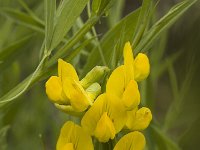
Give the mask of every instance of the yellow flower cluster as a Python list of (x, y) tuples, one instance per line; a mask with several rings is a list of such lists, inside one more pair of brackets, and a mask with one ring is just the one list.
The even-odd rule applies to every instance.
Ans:
[(52, 76), (46, 83), (46, 92), (50, 100), (54, 103), (57, 108), (70, 114), (77, 115), (81, 113), (83, 114), (81, 121), (81, 126), (76, 125), (72, 122), (68, 121), (62, 128), (57, 144), (57, 150), (90, 150), (94, 149), (91, 137), (95, 137), (100, 142), (107, 142), (114, 139), (118, 133), (127, 128), (130, 132), (122, 137), (115, 146), (113, 150), (142, 150), (145, 146), (145, 136), (139, 131), (146, 129), (152, 119), (151, 110), (145, 107), (139, 108), (140, 100), (140, 93), (138, 87), (138, 82), (146, 79), (150, 71), (150, 66), (148, 58), (144, 53), (140, 53), (134, 58), (130, 43), (128, 41), (124, 47), (124, 64), (116, 68), (111, 74), (106, 84), (106, 91), (101, 94), (101, 87), (97, 81), (104, 76), (108, 69), (107, 67), (103, 67), (97, 66), (92, 70), (80, 81), (76, 72), (72, 65), (60, 59), (58, 61), (58, 76)]

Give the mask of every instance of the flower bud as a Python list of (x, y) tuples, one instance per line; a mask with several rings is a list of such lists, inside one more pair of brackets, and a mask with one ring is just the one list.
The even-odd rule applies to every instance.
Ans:
[(105, 74), (106, 73), (109, 71), (109, 68), (104, 66), (97, 66), (93, 68), (84, 78), (80, 81), (83, 88), (86, 89), (95, 82), (99, 81)]

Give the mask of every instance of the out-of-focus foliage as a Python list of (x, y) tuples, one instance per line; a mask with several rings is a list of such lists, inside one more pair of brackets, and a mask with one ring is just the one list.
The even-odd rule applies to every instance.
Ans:
[(153, 122), (146, 132), (147, 144), (146, 149), (153, 150), (169, 150), (188, 149), (197, 150), (200, 136), (200, 117), (199, 108), (200, 104), (199, 97), (200, 82), (199, 78), (200, 74), (199, 46), (200, 34), (200, 2), (191, 0), (182, 1), (178, 0), (158, 1), (144, 0), (143, 2), (138, 0), (112, 0), (108, 3), (102, 0), (97, 0), (95, 6), (88, 2), (90, 0), (70, 0), (66, 1), (54, 0), (47, 0), (43, 1), (35, 0), (0, 0), (0, 98), (0, 149), (13, 149), (17, 150), (30, 149), (55, 149), (56, 142), (58, 138), (59, 131), (64, 122), (72, 119), (76, 121), (76, 119), (56, 110), (48, 100), (45, 94), (44, 85), (46, 78), (56, 73), (57, 59), (61, 57), (73, 64), (77, 68), (79, 75), (83, 76), (93, 67), (101, 64), (109, 66), (112, 69), (116, 68), (122, 57), (122, 49), (126, 41), (131, 41), (135, 54), (142, 50), (150, 56), (151, 66), (150, 78), (143, 82), (140, 88), (142, 92), (142, 105), (150, 107), (153, 113)]

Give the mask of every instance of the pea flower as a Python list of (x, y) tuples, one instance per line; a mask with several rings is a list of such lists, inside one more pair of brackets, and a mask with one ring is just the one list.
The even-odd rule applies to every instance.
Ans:
[(84, 129), (91, 135), (96, 137), (100, 142), (106, 142), (110, 140), (108, 139), (114, 139), (115, 135), (116, 134), (121, 131), (121, 130), (124, 126), (126, 122), (126, 111), (121, 106), (122, 104), (120, 98), (115, 95), (104, 93), (99, 96), (95, 101), (93, 105), (85, 114), (82, 119), (81, 124)]
[(115, 144), (114, 150), (143, 150), (145, 146), (146, 140), (145, 142), (145, 138), (144, 136), (141, 132), (135, 131), (136, 132), (132, 132), (127, 134), (120, 139), (116, 145)]
[(139, 53), (134, 60), (133, 53), (131, 47), (130, 42), (127, 42), (124, 47), (123, 56), (124, 54), (124, 64), (118, 67), (113, 71), (108, 80), (106, 87), (106, 91), (107, 93), (111, 93), (117, 95), (121, 100), (123, 104), (123, 105), (127, 111), (127, 119), (126, 128), (127, 128), (134, 131), (137, 130), (143, 130), (148, 127), (149, 124), (152, 119), (152, 115), (150, 110), (147, 108), (143, 107), (138, 110), (138, 107), (140, 103), (140, 93), (138, 87), (138, 85), (136, 81), (141, 81), (145, 79), (149, 74), (150, 70), (150, 66), (148, 58), (145, 54)]
[(144, 54), (143, 53), (139, 53), (135, 58), (134, 60), (134, 58), (130, 42), (126, 42), (124, 48), (124, 63), (125, 69), (126, 81), (129, 82), (129, 80), (133, 79), (139, 82), (147, 78), (150, 72), (150, 66), (148, 57)]
[(92, 140), (89, 134), (88, 134), (79, 126), (70, 121), (67, 121), (63, 126), (60, 132), (60, 136), (59, 136), (56, 147), (57, 150), (91, 150), (95, 149), (93, 147)]
[[(51, 101), (55, 104), (55, 106), (61, 110), (69, 113), (70, 112), (81, 112), (85, 111), (88, 107), (92, 105), (95, 98), (100, 94), (101, 90), (101, 86), (97, 83), (95, 81), (99, 79), (105, 72), (107, 68), (98, 66), (86, 75), (86, 78), (84, 78), (80, 81), (75, 69), (72, 65), (66, 62), (59, 58), (58, 63), (58, 76), (51, 76), (49, 80), (46, 83), (46, 91), (47, 95)], [(96, 78), (92, 78), (93, 74), (95, 74), (96, 72)]]
[(124, 57), (124, 65), (122, 65), (116, 68), (111, 74), (106, 86), (106, 92), (115, 94), (122, 99), (124, 106), (127, 110), (131, 110), (138, 106), (140, 102), (140, 95), (137, 82), (135, 81), (141, 81), (145, 79), (149, 74), (150, 70), (150, 66), (148, 58), (145, 54), (139, 53), (134, 60), (132, 49), (130, 43), (131, 42), (127, 42), (124, 47), (123, 53)]

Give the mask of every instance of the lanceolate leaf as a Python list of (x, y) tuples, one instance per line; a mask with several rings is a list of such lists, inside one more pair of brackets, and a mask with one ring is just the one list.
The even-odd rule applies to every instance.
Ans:
[(143, 0), (143, 1), (140, 13), (137, 24), (136, 29), (134, 33), (133, 43), (132, 41), (133, 48), (134, 46), (135, 48), (142, 37), (143, 34), (149, 22), (151, 16), (152, 8), (152, 0)]
[(57, 11), (56, 18), (55, 17), (56, 24), (55, 22), (55, 27), (53, 35), (53, 37), (50, 49), (52, 49), (56, 47), (63, 39), (66, 34), (70, 29), (73, 25), (76, 20), (81, 13), (85, 7), (88, 1), (89, 0), (64, 0), (63, 2), (62, 0)]
[(56, 12), (56, 0), (45, 0), (45, 49), (50, 50), (50, 47), (53, 34), (54, 26), (54, 19)]
[(138, 53), (140, 51), (144, 52), (149, 50), (149, 49), (157, 37), (159, 37), (162, 32), (170, 27), (185, 11), (197, 1), (195, 0), (184, 0), (186, 1), (181, 2), (170, 9), (168, 13), (164, 16), (154, 25), (152, 27), (144, 36), (136, 48), (135, 47), (135, 52)]
[(1, 107), (8, 103), (9, 102), (13, 101), (14, 100), (23, 94), (34, 82), (35, 81), (39, 79), (40, 79), (42, 72), (43, 65), (45, 61), (48, 56), (49, 55), (44, 55), (42, 59), (33, 73), (34, 74), (32, 74), (19, 84), (12, 90), (6, 94), (1, 98), (0, 99), (0, 107)]

